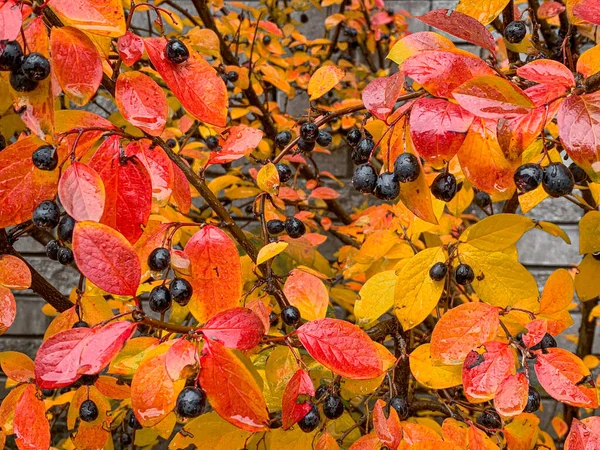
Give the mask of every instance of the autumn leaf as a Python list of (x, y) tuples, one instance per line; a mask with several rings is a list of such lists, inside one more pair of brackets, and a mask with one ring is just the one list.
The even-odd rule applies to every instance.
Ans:
[(257, 175), (257, 184), (259, 188), (268, 193), (274, 196), (278, 194), (280, 182), (279, 175), (276, 166), (272, 163), (268, 163), (260, 169)]
[(457, 6), (456, 10), (460, 12), (468, 15), (476, 19), (484, 25), (488, 25), (490, 23), (500, 14), (510, 0), (461, 0)]
[(517, 69), (517, 74), (524, 79), (538, 83), (559, 84), (563, 85), (567, 88), (571, 88), (575, 86), (575, 79), (571, 71), (564, 65), (557, 61), (546, 59), (542, 59), (533, 61)]
[(10, 289), (19, 290), (23, 290), (29, 288), (31, 285), (31, 271), (23, 259), (10, 255), (0, 255), (0, 285)]
[(496, 341), (491, 341), (483, 344), (480, 348), (470, 351), (464, 360), (462, 372), (462, 382), (467, 399), (472, 402), (484, 402), (492, 399), (499, 387), (506, 377), (513, 374), (516, 364), (516, 357), (513, 348), (506, 344)]
[(458, 365), (433, 364), (433, 362), (430, 351), (430, 344), (422, 344), (413, 351), (409, 356), (409, 360), (411, 372), (415, 379), (426, 387), (432, 389), (445, 389), (460, 385), (462, 382), (461, 371), (462, 367)]
[(533, 228), (535, 224), (533, 220), (527, 217), (515, 214), (495, 214), (495, 215), (487, 217), (471, 227), (465, 233), (467, 237), (463, 240), (478, 249), (490, 252), (495, 252), (500, 251), (513, 245), (521, 238), (524, 233)]
[(391, 113), (396, 102), (404, 87), (404, 77), (401, 73), (397, 73), (389, 77), (379, 77), (370, 82), (364, 89), (362, 93), (362, 99), (363, 103), (369, 112), (378, 118), (385, 121)]
[(58, 192), (61, 203), (67, 213), (77, 221), (93, 221), (98, 222), (102, 217), (104, 209), (106, 196), (105, 191), (104, 184), (96, 171), (92, 168), (85, 164), (75, 161), (64, 173), (61, 177), (58, 186)]
[(22, 16), (20, 7), (17, 4), (16, 0), (8, 0), (0, 6), (0, 40), (15, 40), (20, 33), (22, 22)]
[(37, 387), (33, 384), (28, 384), (16, 404), (13, 426), (13, 430), (16, 437), (16, 443), (19, 449), (45, 449), (50, 447), (51, 442), (50, 429), (50, 425), (46, 416), (46, 408), (43, 401), (38, 398)]
[(73, 26), (88, 32), (100, 35), (112, 37), (119, 37), (125, 33), (125, 18), (122, 3), (118, 0), (52, 0), (51, 8), (65, 24)]
[(260, 265), (273, 258), (284, 251), (288, 246), (289, 244), (285, 242), (273, 242), (261, 248), (257, 256), (256, 264)]
[(403, 37), (396, 42), (386, 58), (390, 59), (400, 65), (408, 58), (420, 52), (435, 50), (450, 50), (455, 48), (454, 44), (448, 38), (444, 37), (437, 33), (426, 31), (411, 33)]
[(529, 383), (528, 379), (524, 373), (510, 374), (501, 382), (495, 394), (494, 401), (494, 406), (497, 412), (503, 416), (510, 417), (520, 414), (525, 408), (528, 401)]
[(578, 2), (573, 8), (573, 15), (579, 18), (596, 25), (600, 25), (600, 3), (596, 0), (585, 0)]
[(8, 378), (17, 382), (27, 382), (35, 378), (34, 369), (34, 362), (26, 355), (22, 353), (11, 351), (0, 352), (0, 365), (4, 373)]
[(328, 65), (326, 66), (322, 66), (313, 73), (309, 81), (308, 88), (308, 93), (311, 102), (321, 97), (339, 83), (345, 75), (345, 72), (333, 65)]
[(124, 35), (119, 38), (117, 42), (117, 49), (120, 57), (126, 65), (131, 66), (142, 58), (144, 51), (144, 40), (139, 36), (128, 31)]
[(263, 136), (263, 131), (242, 125), (229, 128), (226, 140), (219, 151), (211, 152), (208, 164), (222, 164), (234, 161), (245, 156), (257, 147)]
[(152, 198), (162, 205), (168, 200), (175, 188), (175, 170), (182, 170), (173, 164), (162, 148), (155, 146), (147, 139), (130, 142), (127, 146), (125, 151), (128, 156), (135, 156), (142, 164), (148, 173), (150, 177), (152, 188)]
[(373, 427), (380, 441), (389, 448), (397, 448), (402, 438), (402, 430), (397, 411), (392, 407), (389, 408), (389, 417), (386, 418), (383, 408), (384, 403), (381, 399), (376, 402), (373, 412)]
[(250, 350), (260, 343), (264, 333), (264, 326), (259, 316), (247, 308), (238, 307), (218, 313), (209, 320), (204, 326), (199, 329), (206, 337), (218, 341), (228, 348), (234, 348), (242, 350)]
[(354, 313), (357, 325), (362, 327), (367, 326), (375, 321), (389, 310), (394, 305), (394, 293), (397, 277), (395, 270), (388, 270), (376, 274), (368, 280), (360, 289), (359, 296), (354, 305)]
[(583, 216), (579, 222), (580, 241), (579, 244), (579, 253), (582, 254), (595, 253), (600, 251), (600, 212), (596, 211), (589, 211)]
[(299, 369), (292, 377), (287, 384), (283, 394), (282, 403), (282, 423), (284, 429), (289, 429), (304, 417), (312, 409), (312, 405), (308, 402), (299, 402), (299, 396), (313, 397), (315, 393), (314, 387), (310, 377), (304, 370)]
[(565, 442), (565, 450), (587, 449), (600, 448), (600, 419), (597, 415), (596, 416), (588, 417), (580, 421), (576, 418), (574, 418), (568, 435)]
[(324, 318), (326, 314), (329, 303), (329, 294), (325, 285), (319, 278), (314, 275), (298, 269), (294, 269), (290, 273), (283, 287), (283, 291), (291, 305), (297, 307), (300, 311), (302, 317), (306, 320), (312, 320)]
[[(81, 386), (76, 392), (71, 402), (67, 415), (67, 428), (71, 431), (77, 431), (72, 438), (73, 444), (80, 448), (102, 448), (106, 443), (111, 433), (105, 427), (111, 423), (111, 418), (109, 414), (111, 410), (111, 406), (107, 398), (94, 386)], [(88, 399), (94, 402), (98, 410), (98, 416), (95, 420), (88, 422), (79, 420), (79, 410), (82, 403)]]
[(169, 448), (175, 449), (180, 448), (186, 448), (193, 444), (201, 437), (203, 445), (214, 450), (228, 450), (232, 448), (243, 448), (248, 439), (252, 436), (250, 432), (241, 429), (225, 421), (216, 412), (208, 412), (200, 416), (185, 423), (181, 432), (176, 434), (170, 443)]

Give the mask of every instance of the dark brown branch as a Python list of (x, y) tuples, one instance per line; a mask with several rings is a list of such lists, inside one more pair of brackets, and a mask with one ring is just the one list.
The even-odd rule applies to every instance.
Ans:
[(589, 77), (584, 79), (582, 85), (583, 83), (583, 88), (586, 93), (591, 93), (596, 91), (600, 89), (600, 72), (597, 72)]
[[(513, 0), (510, 0), (502, 12), (503, 26), (504, 31), (509, 24), (514, 21), (514, 4)], [(514, 63), (519, 61), (519, 54), (512, 51), (507, 48), (507, 55), (510, 63)]]
[(421, 400), (417, 400), (410, 403), (410, 411), (412, 415), (420, 411), (429, 411), (438, 412), (448, 417), (452, 417), (452, 415), (448, 408), (441, 404), (433, 401)]

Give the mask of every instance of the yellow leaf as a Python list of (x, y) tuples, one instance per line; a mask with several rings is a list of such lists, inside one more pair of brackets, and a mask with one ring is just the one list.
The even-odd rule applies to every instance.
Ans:
[(600, 295), (600, 284), (598, 281), (600, 278), (600, 261), (596, 260), (592, 255), (588, 254), (582, 260), (578, 267), (578, 272), (575, 277), (575, 286), (578, 296), (581, 301), (585, 301), (593, 299)]
[(540, 301), (540, 314), (551, 314), (559, 312), (568, 308), (572, 301), (574, 296), (574, 285), (573, 278), (567, 270), (563, 269), (558, 269), (551, 274), (546, 282)]
[(462, 384), (462, 365), (443, 365), (445, 364), (434, 365), (431, 357), (430, 348), (430, 344), (423, 344), (416, 348), (409, 356), (410, 369), (416, 380), (427, 388), (436, 389), (445, 389)]
[(369, 264), (374, 262), (385, 255), (393, 248), (395, 244), (403, 242), (400, 236), (395, 231), (389, 230), (383, 230), (372, 233), (368, 236), (358, 253), (352, 257), (354, 261), (361, 264)]
[(317, 430), (307, 433), (302, 431), (299, 426), (295, 426), (291, 430), (285, 431), (281, 428), (273, 430), (272, 432), (266, 433), (266, 442), (267, 444), (265, 448), (281, 450), (304, 450), (313, 448), (313, 444)]
[(492, 252), (500, 251), (516, 243), (526, 231), (532, 229), (535, 225), (533, 220), (524, 216), (513, 214), (495, 214), (484, 219), (472, 226), (469, 230), (465, 240), (461, 235), (462, 240), (481, 250)]
[(544, 190), (542, 184), (535, 189), (526, 193), (519, 195), (518, 199), (522, 212), (526, 213), (532, 210), (536, 206), (548, 197), (548, 194)]
[(278, 194), (280, 182), (278, 172), (276, 167), (274, 163), (269, 163), (262, 167), (258, 173), (257, 178), (257, 184), (259, 188), (268, 193), (274, 196)]
[(437, 304), (444, 288), (444, 281), (433, 281), (429, 275), (429, 270), (435, 263), (445, 261), (446, 257), (442, 248), (430, 248), (420, 252), (411, 258), (408, 262), (399, 272), (394, 294), (395, 300), (394, 311), (404, 330), (412, 329), (424, 321)]
[(580, 246), (579, 250), (580, 254), (595, 253), (600, 251), (600, 211), (590, 211), (583, 216), (579, 223), (580, 239)]
[(308, 86), (308, 93), (310, 96), (310, 101), (318, 99), (330, 90), (344, 77), (345, 73), (344, 71), (332, 65), (320, 67), (311, 77)]
[(410, 34), (396, 42), (387, 56), (387, 58), (395, 62), (399, 65), (403, 63), (407, 59), (412, 56), (423, 51), (440, 50), (451, 50), (456, 46), (447, 38), (433, 32), (424, 31)]
[(543, 221), (539, 221), (536, 223), (536, 227), (549, 234), (556, 237), (560, 237), (564, 242), (570, 245), (571, 241), (569, 237), (563, 229), (556, 225), (550, 222)]
[(511, 423), (504, 427), (504, 432), (507, 443), (507, 448), (514, 450), (528, 450), (534, 448), (539, 432), (539, 418), (533, 414), (523, 413), (515, 418)]
[(394, 291), (397, 278), (395, 270), (388, 270), (377, 274), (370, 278), (362, 287), (359, 293), (359, 297), (356, 301), (354, 307), (354, 314), (356, 318), (356, 324), (362, 327), (369, 325), (389, 310), (394, 305)]
[(487, 25), (493, 21), (502, 11), (509, 1), (510, 0), (461, 0), (456, 9), (457, 11), (470, 16), (476, 19), (484, 25)]
[(286, 242), (273, 242), (261, 248), (258, 254), (256, 264), (259, 265), (273, 258), (282, 252), (290, 245)]
[(596, 45), (583, 53), (577, 61), (577, 72), (581, 73), (584, 77), (588, 77), (600, 71), (600, 45)]
[(475, 274), (475, 278), (471, 285), (481, 300), (491, 305), (503, 307), (512, 306), (520, 300), (538, 296), (538, 288), (534, 277), (512, 256), (504, 252), (488, 252), (482, 251), (468, 244), (460, 246), (460, 261), (471, 266)]
[(180, 432), (174, 437), (169, 446), (169, 449), (173, 449), (186, 448), (193, 444), (198, 443), (201, 435), (203, 449), (204, 448), (215, 450), (226, 450), (234, 448), (244, 448), (246, 440), (252, 435), (252, 433), (242, 430), (227, 422), (214, 412), (208, 412), (186, 423), (183, 428), (184, 433)]

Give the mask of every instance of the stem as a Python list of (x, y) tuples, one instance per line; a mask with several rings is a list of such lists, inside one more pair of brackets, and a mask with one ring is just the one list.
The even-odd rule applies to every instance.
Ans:
[[(514, 1), (510, 0), (502, 12), (503, 26), (505, 30), (507, 25), (514, 21)], [(514, 63), (519, 61), (519, 54), (512, 51), (507, 48), (507, 55), (510, 63)]]

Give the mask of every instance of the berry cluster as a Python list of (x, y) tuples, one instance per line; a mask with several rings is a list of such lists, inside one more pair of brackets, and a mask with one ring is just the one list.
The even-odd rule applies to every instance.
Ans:
[(24, 55), (20, 44), (16, 41), (5, 41), (0, 43), (0, 71), (10, 71), (9, 81), (14, 90), (20, 92), (28, 92), (32, 91), (37, 87), (39, 82), (47, 78), (50, 73), (50, 64), (48, 59), (38, 52), (34, 52)]
[[(175, 277), (170, 283), (167, 288), (164, 283), (153, 288), (150, 293), (149, 300), (149, 306), (152, 311), (162, 314), (166, 312), (171, 306), (173, 301), (182, 306), (186, 306), (189, 302), (193, 293), (193, 289), (190, 283), (184, 278)], [(171, 261), (170, 253), (169, 249), (162, 247), (153, 249), (148, 258), (148, 266), (152, 271), (161, 272), (169, 268)]]
[(552, 197), (557, 198), (570, 194), (574, 188), (576, 182), (581, 183), (585, 182), (587, 176), (583, 170), (574, 163), (567, 167), (561, 163), (557, 162), (544, 167), (539, 164), (531, 163), (524, 164), (517, 169), (514, 174), (514, 181), (517, 188), (522, 194), (536, 189), (541, 184), (545, 192)]
[[(470, 265), (461, 263), (454, 270), (454, 274), (455, 282), (459, 285), (468, 285), (473, 281), (475, 277), (474, 272)], [(444, 279), (447, 275), (449, 271), (449, 265), (443, 262), (438, 262), (431, 267), (429, 273), (430, 278), (435, 281), (440, 281)]]
[(72, 217), (66, 215), (61, 218), (60, 208), (56, 202), (47, 200), (40, 203), (34, 211), (32, 221), (35, 226), (43, 230), (51, 232), (57, 227), (58, 240), (50, 240), (46, 245), (46, 254), (52, 260), (57, 261), (63, 265), (70, 265), (74, 260), (74, 256), (72, 250), (64, 244), (71, 244), (74, 229), (76, 222)]
[(302, 221), (294, 217), (289, 217), (284, 221), (277, 219), (269, 220), (267, 223), (267, 230), (270, 235), (277, 235), (282, 233), (285, 231), (287, 235), (294, 239), (300, 238), (302, 236), (306, 233), (306, 227)]

